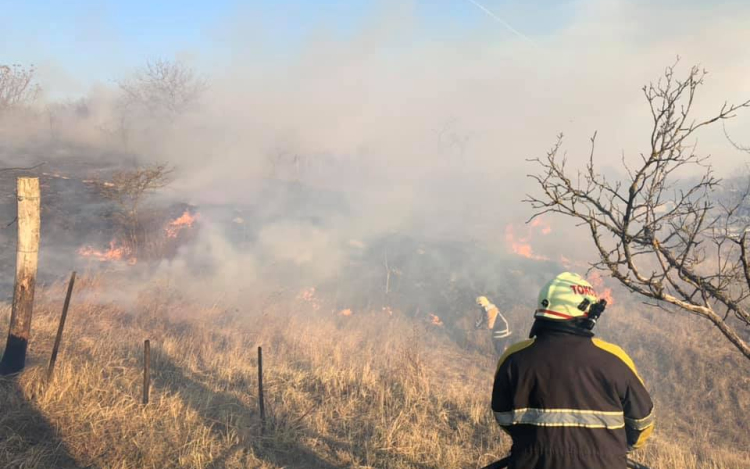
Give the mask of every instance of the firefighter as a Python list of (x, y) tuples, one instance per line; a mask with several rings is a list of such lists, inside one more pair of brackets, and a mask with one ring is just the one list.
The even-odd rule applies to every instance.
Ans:
[(494, 380), (491, 405), (497, 422), (512, 438), (512, 444), (509, 469), (626, 469), (627, 453), (643, 446), (654, 428), (653, 402), (631, 359), (620, 347), (595, 338), (592, 330), (607, 301), (600, 301), (591, 285), (578, 275), (566, 272), (559, 275), (544, 286), (539, 295), (530, 339), (511, 345), (499, 360)]
[(500, 313), (498, 308), (493, 304), (484, 296), (481, 296), (476, 299), (476, 303), (480, 306), (480, 315), (475, 324), (476, 329), (485, 327), (492, 332), (491, 338), (494, 348), (498, 356), (502, 355), (505, 351), (508, 345), (511, 334), (507, 321), (504, 316)]

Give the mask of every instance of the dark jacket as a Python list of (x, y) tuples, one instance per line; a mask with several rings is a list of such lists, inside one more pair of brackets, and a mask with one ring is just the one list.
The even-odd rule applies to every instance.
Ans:
[(509, 469), (626, 469), (626, 452), (643, 444), (653, 429), (654, 422), (652, 401), (630, 358), (618, 346), (593, 338), (593, 333), (565, 323), (538, 320), (532, 331), (537, 337), (512, 345), (499, 360), (493, 387), (492, 406), (497, 422), (509, 433), (513, 441)]

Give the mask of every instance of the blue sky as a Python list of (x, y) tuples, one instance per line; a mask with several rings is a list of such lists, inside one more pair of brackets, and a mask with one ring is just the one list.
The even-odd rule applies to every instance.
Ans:
[[(84, 0), (0, 0), (0, 11), (8, 12), (0, 21), (0, 63), (36, 63), (52, 94), (81, 94), (94, 82), (107, 82), (124, 76), (150, 59), (180, 57), (200, 69), (210, 71), (228, 66), (237, 60), (258, 60), (281, 61), (301, 50), (311, 37), (344, 41), (374, 26), (397, 24), (397, 29), (378, 35), (378, 47), (402, 48), (421, 41), (459, 44), (459, 40), (478, 39), (483, 43), (515, 40), (514, 35), (469, 0), (258, 0), (241, 2), (234, 0), (150, 0), (106, 1)], [(576, 14), (583, 14), (594, 5), (610, 5), (618, 2), (670, 8), (674, 11), (704, 9), (708, 12), (717, 4), (741, 4), (744, 0), (716, 0), (709, 2), (698, 0), (616, 0), (475, 0), (484, 5), (517, 30), (536, 40), (551, 36), (570, 25)], [(668, 26), (679, 29), (680, 21)], [(644, 40), (654, 35), (645, 33)]]
[[(0, 22), (0, 62), (55, 64), (54, 68), (86, 82), (111, 80), (151, 58), (183, 55), (206, 67), (230, 58), (233, 48), (242, 48), (245, 40), (269, 54), (293, 54), (311, 34), (323, 34), (341, 41), (352, 36), (387, 10), (397, 17), (402, 14), (411, 40), (446, 41), (467, 35), (486, 34), (499, 41), (512, 38), (512, 34), (467, 0), (421, 0), (410, 2), (363, 0), (285, 0), (238, 2), (231, 0), (197, 1), (158, 0), (102, 1), (87, 0), (57, 1), (38, 1), (0, 0), (2, 11), (11, 12)], [(547, 34), (565, 25), (571, 10), (567, 0), (479, 0), (516, 28), (531, 36)], [(393, 13), (387, 5), (409, 5)]]

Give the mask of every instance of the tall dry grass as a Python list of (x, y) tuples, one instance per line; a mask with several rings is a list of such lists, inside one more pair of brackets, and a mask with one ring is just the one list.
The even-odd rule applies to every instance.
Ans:
[[(482, 345), (471, 351), (457, 345), (441, 328), (381, 312), (343, 317), (294, 302), (279, 303), (254, 315), (212, 305), (202, 306), (162, 289), (147, 290), (128, 304), (110, 302), (107, 279), (83, 279), (77, 286), (54, 381), (44, 383), (45, 369), (57, 324), (64, 286), (57, 285), (41, 290), (37, 303), (28, 369), (15, 378), (4, 378), (0, 385), (0, 467), (195, 468), (453, 468), (481, 467), (506, 453), (509, 442), (497, 428), (488, 405), (495, 359)], [(634, 457), (658, 469), (730, 469), (750, 467), (747, 426), (741, 413), (747, 412), (750, 391), (727, 366), (743, 366), (727, 348), (677, 321), (669, 327), (652, 327), (643, 316), (634, 324), (624, 311), (610, 316), (610, 330), (628, 332), (622, 338), (654, 390), (659, 410), (659, 426), (652, 444)], [(256, 346), (263, 346), (268, 429), (262, 436), (258, 412)], [(147, 337), (152, 343), (152, 388), (150, 404), (141, 406), (142, 344)], [(0, 313), (1, 324), (7, 324), (10, 309), (6, 305)], [(520, 309), (510, 314), (521, 322), (524, 312)]]

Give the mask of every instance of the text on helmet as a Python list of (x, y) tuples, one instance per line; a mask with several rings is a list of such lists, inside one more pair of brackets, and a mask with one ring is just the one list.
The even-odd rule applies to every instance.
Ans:
[(571, 285), (571, 288), (573, 292), (580, 295), (584, 295), (597, 296), (595, 291), (594, 291), (593, 287), (589, 286), (577, 285)]

